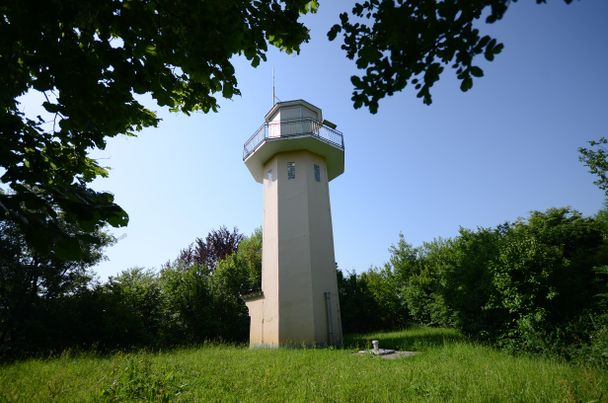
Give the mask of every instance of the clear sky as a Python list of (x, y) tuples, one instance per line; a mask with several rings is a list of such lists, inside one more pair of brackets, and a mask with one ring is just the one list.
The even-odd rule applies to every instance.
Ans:
[(93, 154), (111, 169), (110, 178), (96, 181), (93, 187), (115, 193), (116, 201), (130, 214), (130, 226), (113, 231), (121, 240), (107, 251), (108, 260), (95, 267), (101, 279), (135, 266), (157, 269), (195, 239), (222, 225), (236, 227), (247, 235), (262, 223), (262, 187), (253, 180), (242, 160), (242, 143), (258, 128), (271, 105), (271, 81), (273, 65), (276, 70), (277, 97), (284, 101), (302, 98), (323, 109), (324, 117), (336, 123), (345, 136), (346, 160), (345, 173), (330, 183), (336, 258), (341, 269), (360, 272), (383, 263), (389, 258), (388, 247), (397, 241), (400, 231), (414, 246), (437, 237), (456, 236), (459, 227), (493, 226), (551, 207), (570, 206), (586, 214), (594, 214), (603, 204), (603, 194), (592, 184), (593, 178), (578, 160), (577, 148), (608, 133), (608, 2), (604, 0), (584, 0), (568, 5), (556, 0), (547, 5), (537, 5), (531, 0), (523, 0), (511, 6), (502, 22), (480, 28), (497, 36), (506, 47), (493, 63), (481, 63), (486, 77), (476, 80), (472, 90), (463, 94), (451, 70), (447, 70), (432, 90), (434, 103), (427, 107), (410, 91), (382, 100), (378, 114), (352, 109), (350, 76), (355, 72), (354, 64), (346, 58), (338, 42), (327, 42), (326, 33), (348, 2), (322, 0), (318, 14), (305, 17), (313, 38), (297, 57), (271, 50), (268, 62), (254, 69), (239, 57), (234, 60), (242, 96), (222, 101), (219, 114), (173, 114), (153, 106), (163, 120), (157, 129), (146, 129), (136, 138), (119, 137), (111, 141), (107, 149)]

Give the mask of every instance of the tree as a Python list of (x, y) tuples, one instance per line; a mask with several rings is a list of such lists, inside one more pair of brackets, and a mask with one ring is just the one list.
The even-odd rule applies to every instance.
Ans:
[(261, 290), (262, 248), (262, 241), (263, 237), (261, 228), (256, 228), (250, 236), (246, 237), (242, 237), (235, 252), (230, 255), (223, 258), (219, 261), (214, 272), (214, 281), (221, 283), (225, 289), (229, 290), (229, 293), (234, 296), (244, 295)]
[(110, 311), (111, 323), (106, 323), (103, 329), (98, 329), (112, 335), (114, 344), (122, 346), (128, 346), (145, 345), (150, 346), (159, 345), (161, 341), (159, 335), (165, 322), (163, 317), (161, 288), (159, 284), (158, 277), (153, 271), (140, 268), (133, 268), (123, 271), (116, 276), (110, 277), (103, 290), (109, 297), (110, 306), (103, 311)]
[[(165, 340), (173, 340), (172, 344), (199, 342), (210, 339), (218, 339), (234, 341), (245, 341), (248, 334), (248, 318), (247, 309), (241, 295), (260, 289), (262, 231), (258, 228), (250, 237), (244, 237), (235, 229), (231, 232), (222, 226), (219, 230), (212, 230), (204, 241), (200, 239), (183, 252), (187, 257), (176, 260), (172, 266), (167, 266), (161, 271), (160, 282), (164, 294)], [(203, 251), (197, 252), (199, 245)]]
[[(467, 91), (473, 87), (473, 78), (483, 77), (483, 70), (473, 62), (482, 54), (489, 62), (502, 51), (503, 45), (489, 35), (482, 35), (474, 25), (483, 15), (488, 24), (502, 19), (510, 4), (518, 0), (480, 0), (468, 1), (448, 0), (444, 1), (426, 0), (366, 0), (355, 4), (350, 13), (340, 13), (340, 23), (333, 26), (328, 33), (329, 40), (334, 40), (340, 32), (343, 37), (342, 47), (349, 59), (355, 59), (357, 68), (363, 71), (361, 75), (350, 77), (354, 88), (352, 99), (356, 109), (364, 105), (373, 113), (377, 113), (379, 100), (402, 90), (409, 84), (414, 86), (418, 96), (426, 104), (432, 104), (430, 89), (439, 79), (446, 65), (450, 65), (455, 71), (462, 91)], [(535, 0), (540, 4), (547, 0)], [(569, 4), (573, 0), (563, 0)]]
[[(29, 248), (23, 236), (12, 221), (0, 220), (0, 357), (26, 354), (41, 349), (48, 349), (60, 346), (66, 341), (66, 331), (56, 319), (66, 314), (61, 308), (63, 301), (79, 294), (83, 294), (91, 283), (92, 276), (88, 269), (103, 258), (102, 249), (114, 242), (114, 238), (106, 234), (99, 228), (89, 235), (91, 241), (79, 260), (62, 260), (54, 253), (41, 254)], [(77, 229), (61, 220), (62, 230), (72, 235)]]
[(214, 306), (214, 321), (216, 325), (216, 335), (224, 340), (237, 341), (242, 342), (247, 340), (249, 329), (249, 318), (247, 308), (242, 296), (261, 289), (262, 234), (262, 230), (258, 228), (248, 237), (240, 236), (241, 240), (234, 252), (218, 261), (210, 279), (210, 288)]
[(237, 251), (240, 242), (244, 239), (243, 235), (239, 233), (236, 227), (231, 232), (225, 226), (221, 226), (218, 230), (211, 230), (208, 234), (205, 239), (197, 238), (193, 244), (181, 251), (178, 259), (183, 265), (187, 266), (198, 265), (206, 268), (211, 271), (215, 270), (218, 263), (232, 254)]
[(474, 231), (461, 228), (457, 237), (446, 241), (435, 241), (431, 243), (425, 244), (425, 258), (426, 266), (432, 269), (436, 283), (442, 283), (437, 292), (441, 295), (443, 303), (440, 312), (449, 311), (449, 323), (455, 326), (466, 335), (481, 338), (486, 338), (501, 331), (501, 325), (504, 314), (500, 308), (491, 309), (487, 306), (489, 301), (496, 296), (489, 267), (490, 263), (497, 253), (498, 244), (504, 232), (508, 230), (509, 226), (505, 224), (499, 226), (495, 229), (479, 228)]
[[(149, 0), (107, 1), (79, 0), (23, 1), (7, 0), (0, 6), (0, 183), (12, 190), (0, 195), (0, 218), (11, 221), (24, 236), (28, 245), (42, 252), (53, 251), (67, 260), (83, 256), (91, 233), (100, 225), (124, 226), (128, 221), (128, 214), (115, 203), (112, 194), (92, 190), (87, 186), (95, 177), (107, 175), (108, 171), (87, 155), (91, 149), (104, 149), (107, 139), (120, 134), (131, 135), (145, 127), (157, 126), (158, 118), (137, 100), (136, 94), (150, 94), (158, 104), (187, 114), (195, 110), (217, 111), (217, 96), (228, 98), (239, 94), (231, 57), (241, 54), (255, 66), (265, 59), (269, 43), (287, 52), (298, 52), (301, 43), (308, 41), (308, 29), (298, 20), (301, 14), (316, 11), (316, 0), (175, 0), (171, 1)], [(51, 118), (26, 116), (19, 108), (18, 98), (29, 91), (41, 92), (47, 100), (41, 105)], [(65, 232), (61, 224), (62, 219), (79, 229), (75, 232)]]
[(212, 339), (214, 335), (215, 322), (213, 300), (210, 289), (210, 276), (208, 272), (203, 270), (198, 265), (185, 268), (178, 264), (172, 267), (168, 266), (164, 267), (160, 274), (160, 285), (162, 289), (163, 297), (164, 323), (163, 338), (166, 344), (184, 344), (201, 343), (205, 340)]
[(519, 348), (523, 347), (532, 351), (560, 349), (564, 346), (583, 342), (588, 336), (588, 324), (581, 319), (598, 312), (604, 312), (603, 301), (596, 296), (605, 291), (605, 282), (601, 280), (596, 269), (605, 265), (608, 258), (604, 223), (594, 217), (584, 217), (576, 211), (566, 208), (550, 209), (545, 212), (532, 212), (527, 222), (518, 221), (505, 233), (494, 260), (490, 265), (494, 284), (499, 295), (490, 305), (505, 309), (508, 313), (505, 323), (509, 331), (502, 335), (503, 342)]
[(249, 289), (241, 290), (241, 293), (251, 292), (261, 290), (262, 253), (262, 247), (263, 235), (261, 227), (257, 227), (249, 237), (247, 237), (240, 242), (238, 248), (237, 253), (242, 262), (245, 266), (248, 274), (248, 283)]
[(601, 190), (605, 192), (606, 198), (608, 200), (608, 151), (606, 147), (608, 144), (608, 139), (602, 137), (596, 141), (589, 141), (590, 148), (581, 147), (578, 149), (579, 153), (579, 160), (589, 168), (589, 172), (597, 176), (597, 178), (594, 182)]
[(347, 272), (346, 275), (341, 271), (337, 269), (337, 280), (342, 324), (344, 333), (359, 333), (382, 329), (383, 327), (378, 311), (379, 307), (377, 302), (369, 289), (367, 282), (367, 277), (351, 272)]
[(360, 275), (360, 280), (366, 283), (368, 289), (376, 303), (378, 310), (375, 314), (380, 322), (383, 329), (389, 329), (402, 328), (406, 326), (409, 318), (409, 314), (401, 291), (401, 285), (398, 274), (390, 264), (386, 264), (381, 268), (372, 268)]

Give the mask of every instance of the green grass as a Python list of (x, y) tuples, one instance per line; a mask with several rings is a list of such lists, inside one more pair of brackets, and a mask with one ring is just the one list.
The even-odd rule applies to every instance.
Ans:
[(571, 366), (557, 361), (526, 357), (516, 357), (465, 341), (451, 329), (421, 329), (349, 337), (346, 342), (350, 346), (365, 346), (373, 338), (379, 339), (382, 347), (421, 351), (418, 356), (388, 361), (374, 356), (355, 354), (356, 348), (334, 349), (308, 349), (250, 350), (244, 347), (215, 346), (158, 353), (132, 353), (101, 357), (82, 355), (45, 360), (29, 360), (0, 367), (0, 401), (192, 401), (455, 401), (459, 402), (484, 401), (532, 402), (537, 401), (608, 401), (608, 373), (595, 369)]

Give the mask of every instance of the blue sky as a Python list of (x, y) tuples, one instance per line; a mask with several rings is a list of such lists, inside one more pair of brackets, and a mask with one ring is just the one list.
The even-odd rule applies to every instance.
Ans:
[(426, 106), (409, 90), (382, 101), (377, 115), (352, 108), (350, 76), (355, 73), (354, 64), (346, 58), (338, 42), (327, 42), (326, 32), (338, 19), (338, 13), (348, 8), (347, 3), (324, 0), (317, 14), (305, 18), (313, 37), (297, 57), (270, 50), (268, 61), (254, 70), (241, 57), (234, 60), (242, 96), (222, 101), (219, 113), (184, 115), (170, 113), (150, 104), (163, 120), (158, 128), (145, 130), (136, 138), (113, 138), (106, 150), (94, 152), (94, 156), (111, 169), (110, 178), (95, 181), (94, 188), (114, 192), (117, 202), (130, 213), (130, 226), (113, 231), (121, 240), (107, 251), (108, 260), (94, 268), (102, 279), (134, 266), (157, 269), (195, 239), (220, 226), (236, 227), (247, 235), (262, 223), (262, 190), (242, 162), (242, 144), (261, 123), (271, 104), (272, 67), (276, 70), (277, 97), (284, 101), (302, 98), (323, 109), (324, 117), (336, 123), (344, 134), (346, 149), (345, 173), (330, 183), (336, 257), (340, 269), (359, 272), (382, 264), (389, 258), (388, 247), (397, 241), (400, 231), (414, 246), (437, 237), (454, 237), (460, 227), (492, 226), (552, 207), (570, 206), (586, 214), (594, 214), (603, 204), (603, 194), (592, 184), (593, 178), (578, 160), (577, 149), (589, 140), (608, 135), (608, 1), (585, 0), (568, 5), (558, 0), (542, 6), (528, 0), (513, 4), (501, 22), (480, 28), (497, 36), (506, 47), (493, 63), (480, 62), (486, 77), (475, 81), (472, 91), (462, 93), (452, 72), (448, 69), (433, 89), (433, 105)]

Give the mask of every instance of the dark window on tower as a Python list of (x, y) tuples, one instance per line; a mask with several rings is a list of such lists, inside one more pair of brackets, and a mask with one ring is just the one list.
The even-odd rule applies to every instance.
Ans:
[(320, 166), (316, 164), (314, 164), (314, 176), (316, 181), (319, 182), (320, 182)]
[(287, 163), (288, 173), (288, 179), (295, 179), (295, 162), (289, 162)]

